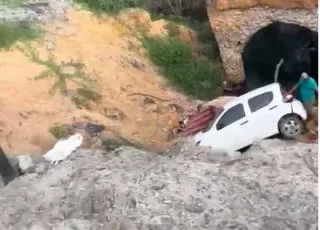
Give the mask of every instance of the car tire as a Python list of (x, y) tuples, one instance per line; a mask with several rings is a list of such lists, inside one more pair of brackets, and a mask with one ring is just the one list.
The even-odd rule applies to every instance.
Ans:
[(242, 148), (243, 149), (238, 150), (239, 152), (243, 153), (250, 149), (252, 145), (253, 144), (247, 146)]
[(302, 120), (298, 117), (294, 115), (287, 115), (280, 119), (279, 124), (279, 131), (282, 136), (287, 139), (294, 139), (301, 135), (301, 134), (303, 130), (303, 124)]

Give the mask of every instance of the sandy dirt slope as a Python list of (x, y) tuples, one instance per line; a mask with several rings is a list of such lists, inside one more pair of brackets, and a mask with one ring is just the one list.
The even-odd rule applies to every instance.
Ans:
[[(20, 50), (13, 48), (9, 51), (0, 53), (0, 143), (8, 155), (26, 154), (44, 154), (56, 141), (47, 130), (55, 123), (70, 123), (74, 121), (87, 121), (105, 125), (118, 132), (124, 137), (138, 142), (155, 151), (162, 151), (171, 145), (166, 131), (177, 119), (179, 114), (172, 109), (169, 102), (174, 102), (188, 109), (189, 103), (187, 98), (171, 89), (160, 75), (156, 73), (138, 39), (131, 35), (123, 20), (117, 19), (99, 19), (88, 12), (82, 11), (80, 12), (69, 12), (63, 20), (44, 26), (46, 32), (43, 39), (31, 43), (32, 47), (39, 52), (39, 58), (46, 59), (50, 53), (56, 63), (74, 60), (85, 64), (86, 73), (93, 76), (95, 72), (97, 76), (94, 90), (102, 95), (102, 101), (96, 105), (92, 104), (90, 110), (78, 109), (69, 97), (63, 96), (58, 92), (52, 96), (48, 92), (54, 82), (54, 78), (48, 78), (40, 80), (34, 80), (35, 76), (46, 70), (45, 66), (37, 64), (31, 61)], [(147, 103), (144, 96), (127, 96), (133, 93), (143, 93), (152, 95), (168, 101), (154, 99), (154, 103)], [(105, 112), (111, 110), (123, 114), (122, 119), (112, 119), (106, 116)], [(143, 15), (142, 19), (149, 20), (148, 15)], [(69, 89), (76, 89), (70, 83)], [(17, 44), (22, 48), (26, 44)]]

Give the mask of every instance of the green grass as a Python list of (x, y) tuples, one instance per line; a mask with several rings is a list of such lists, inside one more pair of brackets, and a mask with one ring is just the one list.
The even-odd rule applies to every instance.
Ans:
[(55, 124), (55, 125), (49, 128), (49, 132), (57, 139), (61, 139), (67, 137), (69, 133), (69, 130), (68, 125), (64, 124)]
[(213, 33), (209, 22), (204, 22), (190, 21), (188, 25), (191, 29), (195, 30), (197, 33), (198, 40), (202, 43), (202, 49), (198, 51), (200, 55), (204, 55), (205, 56), (209, 59), (216, 62), (221, 62), (220, 58), (220, 54), (217, 41)]
[(144, 148), (140, 144), (134, 143), (121, 137), (122, 138), (114, 139), (107, 139), (102, 141), (102, 144), (107, 151), (112, 151), (122, 146), (133, 147), (137, 149), (139, 149), (143, 150)]
[(101, 98), (101, 95), (98, 93), (93, 91), (93, 90), (86, 88), (79, 88), (76, 90), (76, 94), (72, 97), (72, 101), (76, 104), (78, 108), (84, 108), (89, 109), (90, 103), (90, 101), (95, 103), (100, 102)]
[(192, 97), (198, 99), (211, 99), (219, 94), (216, 89), (221, 85), (222, 75), (223, 74), (220, 62), (205, 61), (197, 58), (193, 54), (190, 46), (177, 38), (177, 29), (174, 23), (169, 23), (169, 35), (166, 39), (152, 38), (145, 35), (143, 36), (142, 41), (144, 46), (148, 51), (150, 57), (153, 63), (159, 67), (161, 72), (175, 88)]
[(4, 5), (8, 7), (15, 7), (27, 2), (29, 1), (27, 0), (0, 0), (0, 5)]
[(187, 27), (193, 30), (197, 33), (197, 37), (199, 41), (202, 45), (202, 49), (198, 51), (198, 54), (201, 55), (205, 56), (209, 59), (216, 62), (221, 62), (220, 57), (220, 55), (218, 45), (215, 37), (212, 31), (209, 21), (202, 22), (186, 18), (174, 16), (167, 16), (155, 14), (151, 14), (151, 20), (154, 21), (162, 19), (164, 19), (178, 25), (182, 25)]
[(77, 90), (77, 94), (82, 97), (87, 99), (88, 100), (97, 102), (101, 100), (101, 95), (96, 92), (92, 91), (91, 89), (83, 88), (78, 88)]
[(23, 41), (21, 42), (32, 40), (37, 38), (41, 35), (40, 30), (37, 29), (28, 23), (26, 22), (13, 23), (13, 22), (7, 23), (9, 22), (0, 22), (0, 50), (7, 50), (11, 48), (17, 41)]
[(140, 7), (144, 5), (145, 0), (73, 0), (76, 2), (94, 12), (99, 13), (117, 13), (125, 8)]

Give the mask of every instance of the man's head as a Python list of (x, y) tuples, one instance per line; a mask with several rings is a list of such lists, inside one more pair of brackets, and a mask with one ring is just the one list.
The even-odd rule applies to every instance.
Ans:
[(304, 72), (301, 74), (301, 78), (304, 80), (307, 80), (309, 76), (308, 75), (308, 74)]

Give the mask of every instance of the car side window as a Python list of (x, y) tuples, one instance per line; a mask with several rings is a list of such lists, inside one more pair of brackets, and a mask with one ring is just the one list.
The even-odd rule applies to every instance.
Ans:
[(252, 113), (257, 111), (263, 108), (271, 103), (273, 99), (273, 92), (271, 91), (267, 92), (266, 92), (252, 98), (248, 100), (248, 104), (250, 109)]
[(224, 114), (220, 119), (217, 124), (217, 130), (223, 129), (225, 127), (239, 120), (244, 117), (245, 117), (245, 113), (243, 104), (238, 104), (232, 107), (226, 112)]

